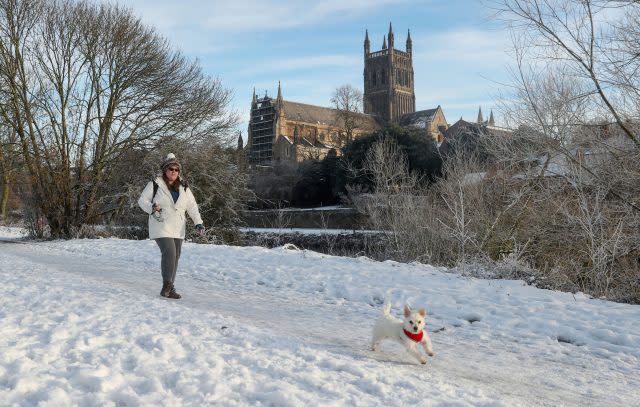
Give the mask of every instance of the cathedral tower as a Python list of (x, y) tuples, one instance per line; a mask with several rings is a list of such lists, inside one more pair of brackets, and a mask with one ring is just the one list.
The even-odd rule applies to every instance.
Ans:
[(394, 48), (394, 33), (390, 22), (388, 35), (384, 38), (382, 50), (370, 52), (368, 30), (365, 35), (364, 52), (364, 98), (363, 103), (364, 113), (375, 114), (386, 121), (391, 122), (397, 121), (403, 114), (415, 112), (414, 72), (412, 62), (412, 41), (409, 32), (406, 43), (406, 51), (401, 51)]

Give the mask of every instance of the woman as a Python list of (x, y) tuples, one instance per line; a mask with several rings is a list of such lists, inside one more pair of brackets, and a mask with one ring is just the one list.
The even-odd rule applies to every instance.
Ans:
[(149, 215), (149, 238), (154, 239), (160, 248), (162, 257), (161, 265), (163, 284), (160, 296), (176, 299), (182, 298), (175, 290), (174, 284), (182, 243), (185, 237), (186, 225), (185, 211), (196, 225), (196, 229), (200, 234), (204, 234), (204, 227), (195, 198), (187, 184), (180, 176), (181, 166), (174, 154), (170, 153), (166, 157), (161, 166), (162, 176), (147, 184), (138, 201), (139, 206)]

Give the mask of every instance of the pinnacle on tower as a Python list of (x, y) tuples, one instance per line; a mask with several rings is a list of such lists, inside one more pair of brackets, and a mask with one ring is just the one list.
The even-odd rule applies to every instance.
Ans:
[(240, 131), (238, 131), (238, 137), (237, 146), (238, 150), (242, 150), (244, 147), (244, 142), (242, 136), (242, 132)]
[(252, 102), (253, 104), (257, 103), (257, 98), (256, 94), (255, 87), (253, 89), (253, 93)]
[(410, 30), (408, 30), (407, 38), (406, 43), (406, 52), (408, 53), (412, 53), (412, 40), (410, 34)]
[(385, 37), (384, 35), (383, 40), (383, 44), (382, 49), (387, 49), (386, 35)]
[(488, 125), (491, 126), (495, 126), (495, 121), (493, 112), (491, 109)]
[(278, 89), (277, 99), (278, 103), (281, 103), (283, 99), (282, 96), (281, 83), (279, 80)]
[(482, 124), (484, 121), (481, 108), (480, 106), (479, 109), (477, 120), (477, 123)]
[(368, 35), (368, 30), (366, 30), (365, 33), (364, 48), (365, 56), (370, 53), (370, 43)]
[(394, 36), (391, 23), (390, 21), (388, 39), (389, 45), (389, 49), (393, 49), (394, 47)]

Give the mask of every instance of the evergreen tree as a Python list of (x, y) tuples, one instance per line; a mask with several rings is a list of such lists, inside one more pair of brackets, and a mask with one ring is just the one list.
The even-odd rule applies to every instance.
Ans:
[(393, 138), (398, 144), (401, 150), (407, 157), (409, 164), (409, 170), (418, 174), (426, 182), (430, 182), (441, 175), (442, 161), (435, 140), (423, 129), (404, 128), (393, 125), (380, 131), (356, 139), (344, 147), (336, 182), (336, 189), (341, 192), (345, 192), (346, 185), (357, 185), (364, 191), (373, 191), (375, 186), (371, 177), (364, 169), (364, 165), (369, 149), (378, 141), (388, 138)]

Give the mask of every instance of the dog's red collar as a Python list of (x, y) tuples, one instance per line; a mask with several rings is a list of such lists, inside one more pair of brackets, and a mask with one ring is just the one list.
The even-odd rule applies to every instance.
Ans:
[(406, 336), (410, 339), (415, 342), (421, 342), (424, 332), (421, 330), (419, 333), (415, 334), (410, 332), (405, 329), (403, 329), (404, 332)]

